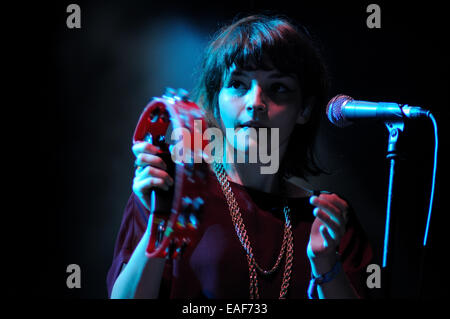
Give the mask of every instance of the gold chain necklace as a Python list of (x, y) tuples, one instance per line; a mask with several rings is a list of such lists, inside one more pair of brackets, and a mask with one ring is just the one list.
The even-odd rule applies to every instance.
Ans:
[(257, 274), (257, 270), (264, 275), (268, 275), (271, 274), (277, 270), (284, 254), (286, 255), (284, 272), (280, 292), (279, 299), (285, 299), (288, 290), (293, 261), (293, 238), (291, 225), (289, 216), (290, 210), (287, 204), (284, 208), (285, 221), (284, 230), (283, 241), (280, 253), (274, 266), (269, 270), (264, 270), (259, 266), (254, 257), (253, 252), (240, 211), (240, 209), (230, 185), (224, 168), (221, 163), (214, 162), (213, 167), (215, 173), (224, 194), (226, 198), (232, 220), (238, 237), (246, 253), (248, 263), (250, 280), (250, 299), (259, 299), (259, 295)]

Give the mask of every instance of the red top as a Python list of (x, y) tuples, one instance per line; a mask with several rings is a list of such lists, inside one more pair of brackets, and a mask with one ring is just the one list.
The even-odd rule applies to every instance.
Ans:
[[(200, 236), (198, 244), (189, 246), (180, 260), (167, 261), (159, 294), (161, 298), (249, 298), (249, 271), (245, 252), (236, 234), (224, 195), (214, 173), (210, 171), (208, 182), (211, 191), (208, 197), (204, 198), (204, 211), (199, 228)], [(275, 264), (282, 245), (284, 222), (283, 204), (280, 196), (249, 188), (229, 181), (238, 203), (256, 261), (264, 269), (268, 270)], [(307, 298), (307, 290), (311, 273), (309, 261), (306, 254), (311, 226), (314, 219), (312, 212), (313, 206), (309, 204), (309, 198), (288, 198), (288, 204), (291, 210), (291, 220), (294, 242), (294, 253), (292, 273), (287, 298)], [(145, 231), (149, 212), (145, 209), (136, 196), (132, 193), (126, 207), (116, 244), (112, 264), (107, 277), (107, 283), (109, 296), (123, 264), (127, 263)], [(344, 270), (360, 296), (364, 297), (366, 267), (372, 258), (372, 251), (366, 237), (354, 215), (350, 214), (346, 235), (341, 240), (339, 249)], [(275, 299), (279, 297), (284, 267), (284, 257), (276, 272), (267, 276), (258, 273), (259, 290), (260, 298)]]

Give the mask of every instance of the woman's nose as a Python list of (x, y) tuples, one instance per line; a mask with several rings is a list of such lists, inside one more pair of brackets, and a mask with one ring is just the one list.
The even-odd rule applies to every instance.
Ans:
[(246, 106), (247, 111), (251, 112), (252, 111), (258, 112), (261, 113), (266, 111), (267, 110), (267, 106), (265, 100), (264, 93), (262, 89), (257, 83), (253, 84), (251, 89), (248, 93), (248, 98)]

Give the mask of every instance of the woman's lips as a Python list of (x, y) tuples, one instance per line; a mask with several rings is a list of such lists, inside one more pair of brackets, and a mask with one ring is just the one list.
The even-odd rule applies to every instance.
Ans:
[(238, 130), (243, 129), (248, 129), (249, 127), (256, 128), (267, 128), (261, 122), (255, 121), (248, 121), (238, 125), (236, 129)]

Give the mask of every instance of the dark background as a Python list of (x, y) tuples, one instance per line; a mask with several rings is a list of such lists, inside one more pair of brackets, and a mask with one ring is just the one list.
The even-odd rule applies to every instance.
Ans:
[[(435, 274), (448, 273), (448, 263), (441, 259), (448, 254), (447, 211), (443, 197), (447, 193), (442, 178), (446, 162), (444, 155), (447, 129), (443, 120), (448, 114), (449, 69), (445, 9), (437, 2), (374, 2), (381, 6), (381, 29), (369, 29), (366, 25), (368, 1), (353, 2), (291, 1), (278, 0), (273, 2), (259, 1), (194, 2), (180, 1), (75, 1), (81, 8), (81, 29), (67, 29), (66, 24), (68, 1), (26, 4), (4, 12), (8, 19), (9, 56), (4, 67), (12, 72), (5, 90), (13, 98), (6, 105), (18, 120), (5, 116), (5, 124), (14, 124), (6, 131), (13, 136), (7, 139), (9, 165), (5, 167), (4, 175), (10, 177), (4, 215), (6, 281), (10, 295), (58, 298), (106, 298), (106, 277), (124, 208), (131, 191), (134, 159), (131, 150), (131, 137), (141, 111), (151, 97), (161, 95), (166, 86), (191, 89), (195, 80), (195, 69), (203, 49), (213, 32), (236, 16), (265, 10), (288, 15), (307, 26), (320, 41), (332, 78), (330, 97), (342, 92), (361, 100), (388, 101), (418, 105), (431, 110), (440, 124), (440, 151), (435, 200), (428, 247), (421, 248), (430, 191), (434, 138), (431, 124), (426, 121), (408, 122), (401, 147), (404, 157), (398, 169), (395, 214), (399, 218), (394, 232), (396, 243), (391, 255), (395, 280), (387, 293), (392, 298), (436, 298), (442, 296), (445, 285)], [(334, 128), (324, 119), (318, 145), (318, 157), (334, 174), (313, 179), (317, 187), (339, 193), (352, 204), (374, 247), (376, 263), (381, 264), (388, 171), (386, 158), (387, 130), (382, 123), (360, 123), (345, 129)], [(66, 284), (66, 266), (73, 263), (80, 265), (82, 273), (82, 289), (67, 289)], [(375, 298), (383, 298), (386, 293), (381, 290), (373, 293)]]

